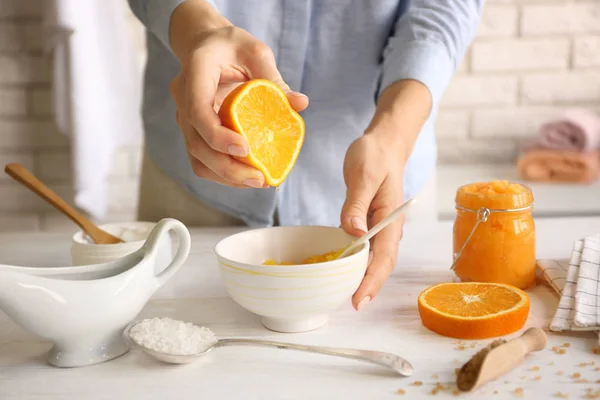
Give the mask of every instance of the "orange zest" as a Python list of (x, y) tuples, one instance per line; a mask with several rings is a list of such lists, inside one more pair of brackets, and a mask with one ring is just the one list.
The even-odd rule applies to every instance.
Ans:
[(531, 304), (528, 295), (522, 290), (510, 285), (493, 283), (459, 282), (461, 283), (443, 283), (432, 286), (426, 289), (418, 296), (418, 308), (421, 319), (424, 325), (431, 330), (442, 335), (459, 339), (483, 339), (511, 334), (522, 328), (526, 322)]
[(225, 99), (219, 110), (219, 116), (223, 125), (243, 136), (249, 144), (249, 154), (245, 157), (236, 157), (241, 161), (254, 167), (264, 174), (266, 183), (271, 186), (278, 186), (286, 179), (296, 162), (304, 141), (305, 131), (305, 124), (303, 118), (292, 108), (286, 95), (280, 87), (271, 81), (262, 79), (255, 79), (246, 82), (234, 89)]

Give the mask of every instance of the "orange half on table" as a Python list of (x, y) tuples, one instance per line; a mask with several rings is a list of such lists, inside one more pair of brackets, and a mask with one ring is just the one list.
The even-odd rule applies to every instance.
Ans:
[(523, 327), (527, 320), (530, 307), (530, 301), (528, 295), (522, 290), (508, 284), (461, 282), (459, 283), (443, 283), (432, 286), (426, 289), (418, 296), (418, 308), (421, 319), (424, 325), (431, 330), (442, 335), (459, 339), (483, 339), (507, 335), (517, 331)]
[(242, 161), (256, 168), (264, 174), (266, 183), (271, 186), (279, 186), (286, 178), (295, 164), (303, 144), (305, 133), (305, 124), (301, 116), (292, 108), (286, 95), (280, 87), (271, 81), (262, 79), (255, 79), (244, 83), (233, 90), (225, 99), (219, 110), (219, 116), (223, 125), (243, 136), (249, 144), (249, 153), (247, 157), (237, 157)]

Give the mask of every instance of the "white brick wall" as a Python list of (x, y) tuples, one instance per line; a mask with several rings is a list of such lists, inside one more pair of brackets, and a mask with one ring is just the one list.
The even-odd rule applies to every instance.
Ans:
[(522, 141), (535, 135), (541, 123), (556, 117), (565, 107), (580, 106), (600, 111), (600, 0), (487, 0), (477, 36), (469, 51), (469, 56), (451, 83), (442, 101), (439, 121), (436, 125), (441, 163), (482, 162), (513, 162)]
[[(458, 163), (467, 161), (512, 162), (516, 156), (521, 141), (534, 135), (539, 125), (570, 105), (578, 105), (600, 110), (600, 0), (488, 0), (475, 42), (469, 49), (443, 99), (436, 127), (441, 163)], [(68, 200), (72, 202), (71, 159), (68, 139), (57, 132), (52, 117), (50, 59), (44, 54), (41, 15), (44, 0), (0, 0), (0, 166), (10, 162), (21, 162)], [(73, 224), (4, 174), (0, 172), (0, 231), (35, 230), (75, 230)], [(141, 159), (140, 145), (118, 150), (115, 155), (110, 180), (112, 197), (107, 222), (134, 219)]]
[(582, 35), (574, 38), (573, 60), (573, 64), (575, 68), (584, 67), (600, 67), (600, 35)]
[(596, 1), (591, 0), (577, 3), (569, 2), (558, 2), (566, 4), (553, 4), (553, 2), (548, 2), (548, 4), (538, 4), (524, 5), (522, 9), (521, 28), (522, 35), (541, 35), (589, 33), (591, 32), (600, 33), (600, 3)]
[[(51, 89), (51, 61), (43, 50), (43, 37), (41, 13), (44, 0), (0, 0), (0, 168), (11, 162), (20, 162), (71, 204), (73, 199), (71, 156), (68, 138), (58, 133), (54, 124)], [(8, 176), (1, 170), (0, 175), (0, 231), (59, 230), (73, 231), (77, 229), (73, 223)], [(135, 215), (140, 157), (140, 150), (138, 145), (119, 150), (115, 155), (110, 179), (111, 201), (107, 221), (133, 220)]]
[(473, 43), (472, 72), (497, 72), (524, 71), (544, 69), (565, 69), (569, 63), (569, 40), (565, 38), (512, 38), (508, 39), (490, 40)]

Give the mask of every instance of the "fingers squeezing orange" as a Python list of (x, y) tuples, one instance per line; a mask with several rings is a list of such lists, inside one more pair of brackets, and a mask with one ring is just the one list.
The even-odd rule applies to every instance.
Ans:
[(265, 177), (265, 183), (271, 186), (279, 186), (286, 179), (296, 162), (304, 141), (305, 131), (305, 124), (301, 116), (292, 108), (286, 95), (280, 87), (271, 81), (260, 79), (255, 79), (244, 83), (236, 88), (227, 96), (219, 110), (219, 116), (224, 126), (242, 135), (249, 144), (249, 152), (247, 156), (237, 158), (261, 171)]

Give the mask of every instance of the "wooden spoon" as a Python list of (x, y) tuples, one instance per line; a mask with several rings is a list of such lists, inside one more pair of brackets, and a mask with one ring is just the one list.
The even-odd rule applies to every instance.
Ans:
[(544, 349), (547, 343), (547, 335), (542, 329), (536, 328), (529, 328), (520, 336), (508, 341), (501, 339), (493, 342), (485, 348), (481, 350), (466, 363), (461, 369), (458, 374), (456, 382), (458, 387), (461, 391), (471, 391), (484, 384), (499, 377), (513, 369), (519, 365), (529, 353)]
[(125, 243), (122, 239), (118, 238), (99, 228), (68, 204), (54, 192), (38, 179), (23, 166), (17, 163), (10, 163), (5, 166), (5, 172), (17, 181), (21, 183), (75, 222), (85, 233), (91, 237), (96, 244), (110, 244)]

